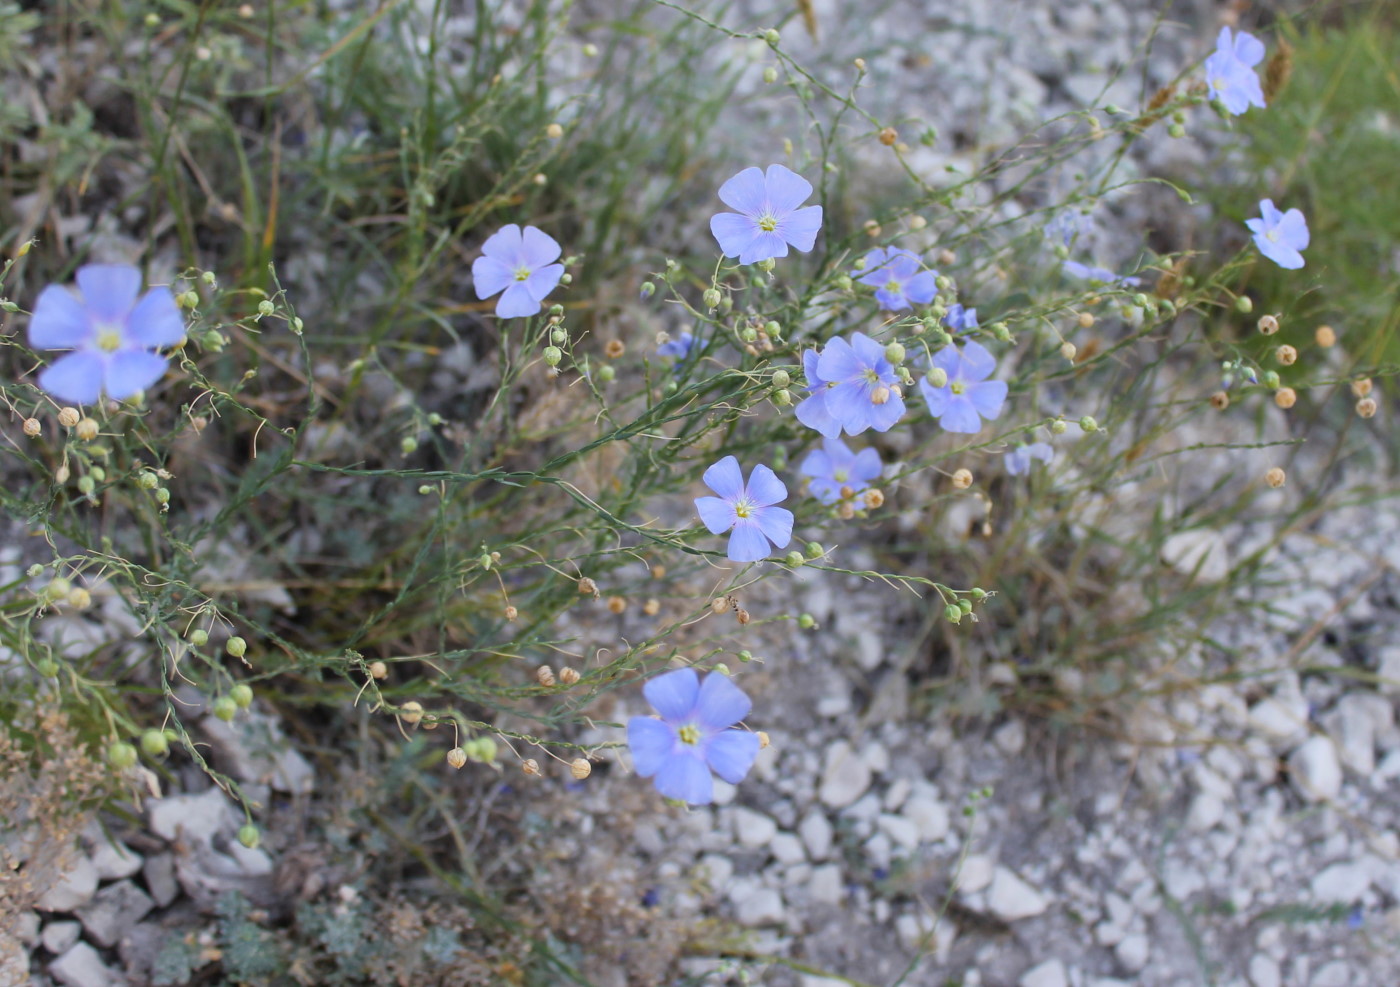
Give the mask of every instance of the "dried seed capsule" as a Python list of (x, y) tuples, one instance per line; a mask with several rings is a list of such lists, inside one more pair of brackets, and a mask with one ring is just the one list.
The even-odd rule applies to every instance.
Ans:
[(1077, 347), (1071, 342), (1067, 341), (1061, 344), (1060, 351), (1062, 357), (1069, 361), (1073, 362), (1077, 354)]
[(1087, 312), (1078, 314), (1078, 325), (1082, 328), (1088, 329), (1094, 325), (1096, 320), (1094, 315)]
[(878, 138), (881, 144), (887, 146), (892, 146), (898, 141), (898, 133), (894, 128), (886, 126), (879, 131)]
[(1285, 410), (1293, 407), (1296, 402), (1297, 395), (1294, 389), (1287, 387), (1281, 387), (1275, 392), (1274, 399), (1277, 406)]
[(416, 725), (423, 719), (423, 707), (416, 701), (408, 701), (403, 703), (400, 709), (400, 715), (403, 720), (410, 725)]
[(769, 736), (765, 731), (757, 731), (757, 735), (760, 742), (760, 750), (769, 747), (771, 743)]
[(745, 625), (751, 622), (751, 616), (746, 609), (741, 608), (736, 611), (736, 618), (739, 624)]
[(1286, 479), (1286, 475), (1284, 470), (1279, 467), (1272, 467), (1265, 473), (1265, 481), (1268, 486), (1272, 488), (1278, 488), (1284, 486)]
[(1369, 396), (1373, 388), (1373, 384), (1371, 378), (1361, 378), (1352, 382), (1350, 386), (1353, 395), (1358, 398), (1363, 398)]
[(580, 595), (592, 595), (596, 599), (599, 595), (599, 591), (595, 581), (588, 577), (583, 577), (578, 580), (577, 590)]
[(604, 351), (606, 356), (611, 359), (615, 359), (621, 357), (625, 351), (625, 345), (621, 340), (613, 339), (608, 341), (605, 345)]
[(614, 614), (620, 614), (624, 612), (627, 606), (627, 602), (625, 598), (619, 595), (609, 596), (607, 603), (607, 607), (610, 612)]
[(97, 437), (99, 433), (99, 425), (94, 419), (87, 417), (82, 419), (75, 425), (75, 431), (78, 438), (83, 441), (91, 441)]
[(570, 686), (577, 683), (580, 678), (579, 672), (571, 667), (566, 666), (560, 670), (558, 678), (560, 683), (566, 686)]
[(554, 673), (551, 667), (546, 664), (538, 667), (536, 671), (536, 678), (540, 685), (546, 687), (550, 687), (554, 686), (556, 681)]
[(1230, 401), (1229, 395), (1225, 391), (1221, 390), (1214, 393), (1210, 396), (1210, 403), (1216, 410), (1223, 410), (1229, 407)]
[(872, 509), (876, 509), (883, 505), (885, 497), (882, 491), (876, 488), (870, 488), (863, 492), (863, 499), (867, 508)]
[(516, 620), (518, 616), (518, 611), (516, 607), (512, 605), (507, 605), (504, 609), (504, 617), (508, 622), (512, 622)]
[(655, 616), (659, 613), (661, 605), (659, 600), (650, 597), (643, 606), (643, 613), (647, 616)]
[(576, 780), (582, 780), (588, 777), (591, 773), (591, 764), (587, 759), (580, 757), (573, 760), (570, 765), (570, 769), (573, 776)]
[(1355, 407), (1356, 414), (1364, 419), (1368, 419), (1374, 416), (1377, 410), (1377, 403), (1374, 398), (1366, 397), (1358, 401)]
[(711, 601), (710, 608), (713, 614), (717, 615), (723, 613), (726, 609), (730, 609), (731, 605), (729, 598), (723, 597), (716, 597)]
[(382, 680), (386, 678), (388, 674), (388, 668), (385, 662), (380, 660), (376, 660), (369, 665), (369, 672), (372, 678), (376, 680)]
[(1275, 354), (1276, 358), (1281, 365), (1291, 365), (1296, 362), (1298, 355), (1296, 348), (1290, 345), (1285, 344), (1278, 347)]
[(955, 489), (966, 489), (970, 487), (973, 481), (973, 476), (970, 470), (965, 468), (961, 468), (953, 473), (951, 480), (952, 484)]
[(1314, 336), (1315, 341), (1320, 347), (1327, 348), (1334, 346), (1337, 340), (1336, 334), (1333, 328), (1327, 325), (1323, 325), (1316, 328)]
[(521, 769), (526, 775), (539, 778), (542, 774), (537, 760), (532, 758), (524, 760), (521, 765)]
[(1265, 335), (1271, 335), (1275, 333), (1279, 330), (1279, 323), (1275, 315), (1268, 314), (1261, 316), (1257, 323), (1258, 330)]
[(463, 767), (467, 760), (466, 752), (460, 747), (455, 747), (447, 752), (446, 759), (449, 766), (455, 769), (459, 769)]
[(40, 435), (42, 431), (42, 423), (36, 418), (31, 417), (25, 419), (22, 423), (22, 430), (25, 435), (32, 438)]
[(63, 427), (71, 428), (77, 425), (80, 420), (80, 414), (77, 409), (70, 407), (64, 407), (59, 410), (58, 417), (59, 422)]

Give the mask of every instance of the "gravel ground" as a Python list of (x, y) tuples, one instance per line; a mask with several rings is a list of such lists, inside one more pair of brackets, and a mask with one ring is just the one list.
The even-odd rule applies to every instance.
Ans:
[[(774, 962), (757, 979), (773, 986), (892, 982), (1031, 987), (1142, 985), (1382, 985), (1400, 982), (1400, 732), (1395, 721), (1400, 682), (1400, 517), (1391, 507), (1335, 510), (1268, 553), (1267, 601), (1246, 599), (1208, 635), (1246, 657), (1246, 674), (1199, 689), (1183, 685), (1212, 673), (1204, 655), (1193, 668), (1143, 655), (1143, 680), (1154, 683), (1114, 729), (1096, 732), (1022, 714), (967, 715), (967, 709), (1015, 689), (1024, 655), (915, 653), (887, 629), (919, 626), (921, 601), (835, 574), (801, 573), (800, 608), (817, 616), (822, 633), (757, 639), (768, 661), (741, 671), (771, 745), (738, 791), (722, 784), (716, 806), (675, 811), (626, 770), (599, 771), (581, 789), (546, 780), (508, 795), (555, 823), (554, 851), (567, 870), (645, 886), (656, 915), (729, 918), (752, 931), (752, 950), (825, 971), (837, 980)], [(1143, 81), (1112, 80), (1158, 21), (1158, 3), (893, 2), (878, 17), (835, 0), (814, 0), (820, 43), (790, 25), (784, 42), (834, 71), (858, 55), (868, 60), (871, 110), (930, 122), (951, 139), (918, 159), (931, 172), (1005, 142), (1035, 122), (1098, 97), (1134, 107)], [(138, 966), (158, 917), (236, 886), (256, 900), (286, 862), (229, 838), (239, 822), (220, 793), (195, 789), (149, 803), (145, 831), (131, 833), (126, 855), (96, 838), (23, 929), (33, 979), (12, 959), (0, 982), (96, 987), (122, 982), (122, 965)], [(335, 784), (285, 748), (275, 720), (250, 720), (249, 736), (220, 735), (207, 717), (204, 735), (270, 793), (295, 798)], [(1223, 10), (1200, 1), (1175, 5), (1148, 60), (1147, 89), (1161, 85), (1210, 44)], [(1160, 199), (1125, 202), (1102, 249), (1129, 251)], [(959, 711), (927, 704), (919, 683), (954, 662), (963, 681)], [(1269, 536), (1243, 527), (1195, 535), (1217, 562)], [(1201, 164), (1201, 145), (1175, 141), (1135, 164), (1159, 172)], [(759, 587), (745, 604), (755, 615), (794, 609), (785, 579)], [(1055, 683), (1069, 705), (1096, 686), (1069, 671)], [(683, 961), (692, 975), (723, 970), (733, 961), (700, 956)], [(643, 711), (638, 695), (598, 715), (618, 722)], [(629, 984), (619, 966), (593, 969), (598, 987)], [(736, 142), (767, 133), (762, 119)], [(861, 569), (859, 549), (841, 560)]]

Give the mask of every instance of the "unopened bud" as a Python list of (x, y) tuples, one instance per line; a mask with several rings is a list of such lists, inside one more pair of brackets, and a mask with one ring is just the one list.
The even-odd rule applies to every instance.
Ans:
[(573, 760), (570, 764), (570, 770), (573, 777), (577, 780), (582, 780), (587, 778), (591, 773), (591, 763), (585, 758), (580, 757)]
[(1364, 419), (1368, 419), (1374, 416), (1377, 410), (1377, 403), (1374, 398), (1366, 397), (1361, 399), (1356, 403), (1355, 410), (1357, 415)]
[(405, 455), (409, 455), (416, 451), (419, 444), (417, 438), (410, 436), (405, 436), (400, 443), (401, 452)]
[(556, 681), (554, 673), (551, 667), (546, 664), (538, 667), (536, 671), (536, 678), (540, 685), (546, 687), (550, 687), (554, 686)]
[(1269, 314), (1265, 314), (1259, 318), (1257, 325), (1259, 332), (1265, 335), (1271, 335), (1275, 333), (1279, 330), (1279, 324), (1276, 316)]
[(970, 470), (964, 468), (960, 468), (953, 473), (951, 480), (952, 484), (955, 489), (966, 489), (970, 487), (973, 481), (973, 476)]
[(455, 747), (447, 752), (446, 757), (447, 764), (454, 769), (461, 769), (467, 761), (467, 755), (464, 749), (460, 747)]
[(1253, 303), (1251, 298), (1245, 295), (1237, 296), (1235, 303), (1235, 307), (1237, 311), (1243, 314), (1248, 314), (1252, 312), (1253, 308)]
[(803, 612), (798, 618), (798, 627), (804, 630), (810, 630), (816, 628), (817, 622), (815, 618), (812, 614)]
[(1291, 365), (1295, 363), (1298, 357), (1297, 349), (1292, 346), (1286, 344), (1278, 347), (1275, 354), (1276, 358), (1281, 365)]
[(1269, 370), (1264, 373), (1262, 380), (1263, 386), (1272, 390), (1277, 389), (1280, 385), (1280, 379), (1279, 374), (1275, 371)]
[(1281, 387), (1275, 392), (1274, 399), (1277, 406), (1283, 409), (1288, 409), (1294, 406), (1297, 396), (1295, 390), (1289, 387)]
[(1285, 471), (1279, 467), (1271, 467), (1266, 473), (1264, 478), (1267, 485), (1272, 488), (1280, 488), (1285, 484), (1286, 478)]

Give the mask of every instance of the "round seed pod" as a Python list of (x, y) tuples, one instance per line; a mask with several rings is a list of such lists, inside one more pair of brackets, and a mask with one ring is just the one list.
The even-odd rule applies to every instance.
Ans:
[(1271, 335), (1275, 333), (1279, 330), (1279, 323), (1276, 317), (1270, 314), (1265, 314), (1258, 319), (1257, 326), (1259, 332), (1265, 335)]
[(1294, 364), (1297, 361), (1298, 355), (1297, 349), (1290, 345), (1285, 344), (1278, 347), (1275, 352), (1275, 356), (1279, 363), (1286, 366)]
[(535, 676), (540, 685), (546, 687), (551, 687), (555, 685), (556, 679), (552, 668), (546, 664), (538, 667)]
[(40, 435), (42, 431), (42, 423), (36, 418), (31, 417), (24, 419), (22, 426), (22, 430), (25, 435), (32, 438)]
[(1275, 392), (1274, 399), (1277, 406), (1285, 410), (1293, 407), (1296, 402), (1297, 397), (1295, 389), (1287, 387), (1281, 387)]
[(1374, 416), (1377, 410), (1377, 403), (1374, 398), (1366, 397), (1357, 402), (1355, 408), (1356, 414), (1362, 418), (1368, 419)]
[(1209, 399), (1211, 406), (1217, 410), (1225, 410), (1230, 405), (1230, 399), (1227, 392), (1222, 390), (1213, 393)]
[(591, 773), (591, 764), (587, 759), (580, 757), (573, 760), (570, 764), (571, 773), (576, 780), (582, 780), (588, 777)]
[(961, 468), (953, 473), (951, 480), (953, 487), (960, 490), (969, 488), (973, 481), (973, 476), (970, 470), (965, 468)]
[(577, 683), (580, 678), (579, 672), (571, 667), (566, 666), (560, 670), (558, 678), (561, 683), (566, 686), (570, 686)]
[(542, 776), (542, 774), (537, 759), (530, 758), (524, 760), (521, 766), (523, 773), (529, 776), (536, 777)]
[(454, 747), (446, 753), (446, 760), (448, 765), (454, 769), (459, 769), (463, 767), (467, 760), (467, 756), (464, 750), (460, 747)]
[(1286, 475), (1283, 469), (1275, 466), (1267, 470), (1264, 478), (1267, 485), (1272, 488), (1280, 488), (1286, 483)]
[(400, 709), (400, 715), (403, 720), (410, 725), (416, 725), (423, 719), (423, 708), (420, 703), (413, 701), (408, 701), (403, 703)]
[(1336, 332), (1330, 325), (1320, 325), (1315, 331), (1314, 335), (1315, 341), (1320, 347), (1327, 348), (1334, 346), (1337, 340)]
[(71, 428), (77, 425), (81, 417), (77, 409), (70, 407), (64, 407), (59, 410), (58, 417), (59, 423), (66, 428)]
[(91, 441), (97, 437), (99, 433), (99, 426), (96, 420), (86, 417), (79, 420), (75, 427), (75, 433), (80, 440), (85, 441)]

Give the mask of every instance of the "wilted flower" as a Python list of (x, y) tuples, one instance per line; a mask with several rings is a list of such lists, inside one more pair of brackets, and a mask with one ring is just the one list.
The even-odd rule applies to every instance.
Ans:
[(1005, 455), (1005, 464), (1008, 473), (1012, 475), (1023, 475), (1029, 472), (1034, 461), (1038, 460), (1048, 464), (1053, 458), (1055, 450), (1047, 443), (1041, 442), (1030, 444), (1021, 444)]
[(1270, 199), (1264, 199), (1259, 203), (1261, 218), (1248, 219), (1245, 223), (1254, 234), (1253, 239), (1260, 252), (1284, 269), (1301, 269), (1305, 263), (1300, 251), (1309, 245), (1310, 237), (1305, 218), (1299, 209), (1291, 208), (1285, 213), (1278, 210)]
[(1217, 49), (1205, 60), (1205, 74), (1211, 97), (1219, 100), (1232, 115), (1244, 114), (1251, 105), (1265, 108), (1265, 99), (1258, 76), (1254, 69), (1264, 57), (1265, 45), (1245, 31), (1232, 38), (1229, 27), (1222, 27), (1217, 40)]
[(496, 305), (496, 315), (500, 318), (526, 317), (537, 314), (542, 309), (542, 301), (559, 283), (564, 272), (563, 264), (555, 263), (561, 254), (561, 247), (552, 237), (535, 227), (527, 225), (523, 230), (516, 224), (509, 224), (487, 239), (482, 247), (482, 256), (473, 261), (472, 272), (475, 290), (479, 300), (504, 292)]
[(756, 733), (729, 728), (749, 714), (751, 700), (724, 674), (712, 672), (701, 683), (694, 669), (682, 668), (651, 679), (642, 690), (661, 718), (634, 716), (628, 722), (628, 743), (637, 773), (643, 777), (654, 777), (654, 785), (663, 796), (698, 805), (711, 803), (713, 796), (712, 771), (733, 785), (742, 781), (752, 766), (762, 743)]
[(937, 294), (937, 271), (921, 270), (918, 256), (910, 251), (894, 247), (873, 249), (866, 254), (864, 268), (851, 274), (862, 283), (876, 288), (875, 297), (881, 308), (890, 311), (909, 310), (913, 304), (929, 304)]
[(941, 388), (934, 388), (924, 376), (920, 378), (919, 385), (931, 413), (947, 431), (970, 434), (980, 431), (983, 419), (994, 420), (1001, 412), (1008, 390), (1005, 382), (988, 379), (995, 369), (995, 358), (977, 342), (969, 341), (961, 352), (954, 346), (945, 347), (933, 356), (933, 364), (947, 374), (947, 383)]
[(717, 192), (724, 203), (737, 211), (714, 214), (711, 220), (711, 229), (726, 257), (737, 257), (742, 265), (787, 256), (789, 245), (802, 252), (811, 251), (824, 214), (821, 206), (801, 207), (814, 190), (809, 182), (780, 163), (768, 166), (766, 174), (755, 166), (745, 169), (724, 183)]
[(809, 487), (811, 494), (824, 504), (831, 504), (864, 490), (881, 474), (881, 464), (878, 452), (872, 448), (865, 448), (856, 454), (840, 438), (825, 437), (822, 449), (815, 449), (808, 453), (801, 465), (801, 472), (811, 478)]
[(81, 300), (59, 285), (49, 285), (38, 297), (28, 328), (29, 344), (36, 349), (72, 349), (39, 374), (38, 385), (52, 396), (76, 404), (94, 403), (103, 393), (113, 400), (127, 399), (157, 382), (168, 367), (168, 359), (152, 350), (176, 345), (185, 338), (185, 325), (173, 295), (166, 286), (153, 287), (137, 300), (142, 281), (138, 269), (125, 265), (88, 265), (75, 273)]
[(752, 562), (768, 557), (770, 541), (779, 549), (786, 547), (790, 540), (794, 519), (792, 511), (774, 506), (787, 498), (787, 488), (769, 467), (761, 464), (755, 466), (746, 485), (737, 458), (728, 455), (705, 470), (703, 480), (718, 496), (696, 497), (695, 504), (702, 521), (713, 535), (733, 529), (726, 553), (733, 562)]

